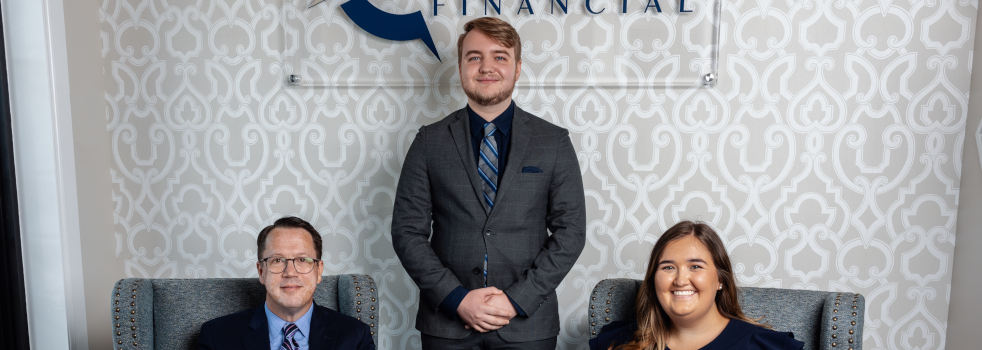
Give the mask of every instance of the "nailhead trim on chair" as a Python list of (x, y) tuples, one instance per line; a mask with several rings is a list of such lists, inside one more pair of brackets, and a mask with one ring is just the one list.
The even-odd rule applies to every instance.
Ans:
[[(370, 291), (373, 295), (377, 294), (374, 280), (370, 277), (369, 276)], [(371, 308), (372, 312), (371, 319), (375, 319), (376, 315), (376, 308), (377, 307), (373, 306)], [(374, 328), (375, 326), (374, 322), (370, 323), (370, 327)], [(373, 296), (372, 300), (374, 303), (376, 301), (374, 297)], [(371, 335), (375, 335), (374, 330), (373, 332), (372, 330)]]
[[(848, 330), (850, 337), (848, 341), (850, 344), (854, 343), (854, 338), (853, 340), (852, 335), (854, 335), (856, 322), (852, 320), (851, 324), (853, 327)], [(853, 297), (853, 304), (852, 308), (856, 311), (858, 304), (857, 306), (859, 295), (860, 294), (854, 294)], [(855, 349), (851, 346), (850, 345), (849, 350), (853, 350)], [(853, 312), (854, 317), (856, 314), (856, 312)]]
[[(139, 345), (138, 328), (136, 325), (137, 311), (137, 307), (135, 301), (131, 301), (128, 306), (120, 303), (120, 298), (125, 298), (123, 280), (116, 282), (113, 303), (113, 315), (114, 325), (116, 329), (114, 333), (114, 343), (122, 350), (132, 343), (133, 349), (137, 349)], [(130, 291), (130, 298), (136, 300), (138, 290), (140, 285), (138, 280), (132, 280), (132, 284), (124, 287)], [(129, 315), (131, 323), (129, 337), (123, 334), (122, 320), (125, 320), (126, 315)], [(125, 339), (132, 338), (132, 341)]]
[[(612, 320), (617, 320), (628, 316), (624, 313), (629, 313), (631, 318), (633, 318), (633, 312), (624, 309), (625, 305), (617, 305), (612, 300), (617, 296), (613, 294), (619, 281), (615, 280), (605, 280), (597, 284), (592, 291), (590, 305), (589, 325), (591, 337), (595, 337), (600, 332), (601, 328)], [(598, 309), (602, 308), (603, 312), (598, 317)], [(602, 291), (606, 291), (606, 295), (600, 294)]]
[[(370, 292), (368, 299), (364, 301), (360, 300), (355, 300), (355, 317), (360, 321), (365, 322), (364, 317), (372, 321), (366, 322), (373, 329), (376, 327), (374, 321), (377, 316), (377, 309), (376, 305), (377, 301), (375, 295), (377, 295), (374, 279), (370, 276), (365, 276), (368, 280), (362, 279), (360, 282), (357, 276), (352, 276), (352, 283), (358, 293), (356, 293), (356, 298), (362, 297), (362, 287), (365, 286)], [(376, 343), (378, 342), (376, 332), (373, 330), (369, 331)], [(365, 308), (361, 306), (370, 306), (371, 307)]]
[[(853, 336), (855, 335), (857, 322), (854, 320), (849, 323), (848, 333), (849, 337), (847, 341), (850, 345), (848, 349), (851, 350), (855, 350), (852, 345), (856, 343), (856, 340)], [(851, 309), (858, 310), (858, 300), (860, 296), (859, 294), (853, 294)], [(833, 321), (831, 329), (834, 331), (838, 330), (838, 317), (834, 316), (832, 319)], [(841, 301), (842, 293), (837, 293), (834, 305), (839, 308)], [(833, 332), (831, 337), (836, 340), (838, 336), (838, 332)], [(831, 344), (832, 347), (837, 347), (838, 343), (834, 341)], [(833, 314), (838, 314), (838, 308), (833, 309)], [(852, 311), (851, 316), (857, 316), (857, 311)]]
[[(838, 307), (840, 304), (841, 293), (837, 293), (835, 302), (835, 306)], [(837, 338), (837, 332), (832, 332), (832, 337), (833, 339)], [(832, 342), (831, 346), (836, 348), (837, 344), (836, 342)], [(833, 330), (837, 330), (837, 325), (833, 324)], [(834, 314), (838, 312), (838, 309), (833, 309)]]

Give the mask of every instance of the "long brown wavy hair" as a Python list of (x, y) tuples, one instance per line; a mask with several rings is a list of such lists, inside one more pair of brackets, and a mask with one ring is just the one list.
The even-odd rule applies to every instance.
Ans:
[[(730, 261), (724, 245), (716, 232), (706, 224), (682, 221), (670, 228), (658, 239), (652, 251), (645, 277), (636, 299), (638, 329), (629, 342), (617, 347), (618, 350), (664, 350), (672, 330), (672, 321), (662, 307), (656, 295), (655, 276), (660, 258), (667, 245), (676, 240), (692, 235), (700, 241), (711, 254), (722, 288), (716, 293), (715, 302), (720, 314), (729, 319), (736, 319), (757, 325), (756, 321), (744, 316), (739, 303), (738, 292)], [(608, 349), (614, 349), (615, 343)]]

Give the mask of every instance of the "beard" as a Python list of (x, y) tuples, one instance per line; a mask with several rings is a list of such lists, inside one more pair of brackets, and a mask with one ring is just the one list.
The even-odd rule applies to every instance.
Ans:
[(515, 85), (513, 84), (496, 92), (488, 92), (480, 91), (472, 86), (476, 84), (472, 81), (471, 83), (463, 85), (463, 89), (466, 95), (477, 104), (483, 106), (489, 106), (496, 105), (506, 100), (512, 96)]

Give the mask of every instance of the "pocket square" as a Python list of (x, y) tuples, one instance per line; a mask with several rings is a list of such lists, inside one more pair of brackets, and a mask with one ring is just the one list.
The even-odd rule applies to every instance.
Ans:
[(544, 172), (540, 169), (534, 166), (527, 166), (522, 168), (522, 173), (542, 173)]

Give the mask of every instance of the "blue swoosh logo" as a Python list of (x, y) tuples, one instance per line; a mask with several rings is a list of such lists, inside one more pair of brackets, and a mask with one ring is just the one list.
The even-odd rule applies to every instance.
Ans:
[[(383, 39), (397, 41), (407, 41), (420, 39), (437, 58), (442, 62), (420, 10), (409, 14), (394, 14), (386, 12), (376, 7), (367, 0), (350, 0), (340, 5), (342, 9), (354, 23), (367, 32)], [(310, 7), (318, 4), (322, 1), (315, 1)]]

